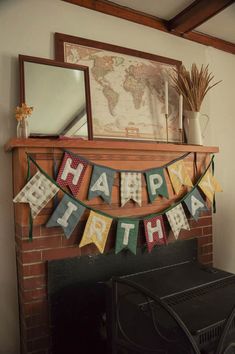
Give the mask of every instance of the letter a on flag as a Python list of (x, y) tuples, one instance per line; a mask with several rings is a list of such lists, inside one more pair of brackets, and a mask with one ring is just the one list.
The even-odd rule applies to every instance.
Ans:
[(197, 221), (200, 215), (200, 212), (203, 211), (207, 211), (208, 209), (204, 201), (197, 188), (196, 188), (191, 192), (189, 194), (185, 199), (184, 202), (186, 205), (189, 211), (195, 220)]
[(39, 213), (54, 196), (60, 189), (54, 184), (40, 172), (38, 171), (29, 181), (13, 200), (13, 202), (18, 203), (29, 203), (31, 210), (32, 218), (35, 218)]
[(92, 211), (91, 211), (88, 219), (86, 225), (81, 242), (80, 241), (79, 247), (82, 247), (88, 244), (93, 243), (95, 244), (100, 252), (101, 253), (103, 253), (107, 239), (109, 230), (112, 222), (112, 218), (107, 217)]
[(112, 189), (113, 184), (114, 180), (115, 171), (111, 169), (102, 167), (100, 166), (94, 166), (89, 189), (88, 200), (89, 200), (97, 196), (101, 196), (106, 203), (111, 203)]
[(186, 168), (183, 161), (181, 160), (179, 160), (167, 167), (170, 177), (172, 185), (176, 194), (178, 194), (179, 193), (182, 186), (183, 185), (189, 186), (193, 186), (191, 180), (189, 176)]
[(72, 155), (71, 155), (66, 152), (63, 159), (62, 163), (60, 167), (56, 182), (62, 187), (66, 187), (68, 186), (74, 196), (76, 196), (79, 190), (85, 171), (87, 167), (87, 162), (79, 157)]

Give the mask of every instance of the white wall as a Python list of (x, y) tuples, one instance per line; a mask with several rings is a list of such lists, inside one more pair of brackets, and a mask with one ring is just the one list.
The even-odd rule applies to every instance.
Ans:
[(3, 145), (7, 140), (15, 135), (14, 109), (18, 102), (18, 75), (17, 58), (18, 54), (23, 54), (53, 59), (54, 47), (53, 36), (55, 32), (59, 32), (114, 44), (173, 58), (180, 60), (188, 67), (193, 62), (200, 64), (208, 62), (217, 79), (223, 79), (223, 83), (210, 94), (204, 104), (203, 111), (211, 116), (207, 141), (212, 145), (220, 145), (221, 151), (218, 161), (217, 175), (224, 188), (224, 193), (217, 198), (218, 204), (218, 213), (215, 218), (215, 226), (216, 264), (224, 268), (235, 271), (235, 262), (233, 252), (233, 219), (232, 215), (235, 202), (233, 184), (235, 172), (231, 158), (235, 110), (233, 102), (233, 84), (235, 80), (235, 56), (230, 55), (156, 30), (85, 9), (57, 0), (0, 0), (0, 112), (0, 167), (0, 201), (0, 228), (1, 232), (0, 241), (0, 354), (17, 354), (19, 341), (18, 326), (14, 237), (11, 178), (11, 155), (3, 152)]

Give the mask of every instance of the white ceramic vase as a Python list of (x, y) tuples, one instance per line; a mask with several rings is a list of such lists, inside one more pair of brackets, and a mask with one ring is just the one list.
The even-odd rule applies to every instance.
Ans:
[[(200, 112), (192, 111), (184, 111), (184, 127), (188, 144), (203, 145), (203, 141), (204, 133), (209, 121), (209, 117), (208, 116), (204, 114), (200, 114)], [(200, 119), (202, 116), (206, 117), (206, 122), (204, 126), (202, 130)]]

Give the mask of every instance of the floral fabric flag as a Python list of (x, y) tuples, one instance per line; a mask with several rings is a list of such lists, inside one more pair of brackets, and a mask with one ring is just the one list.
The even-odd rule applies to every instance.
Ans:
[(151, 218), (145, 219), (144, 220), (145, 235), (147, 243), (148, 251), (151, 252), (155, 244), (160, 245), (166, 244), (166, 236), (164, 224), (163, 219), (164, 218), (160, 215), (161, 216), (156, 216)]
[(54, 184), (39, 171), (29, 180), (29, 181), (24, 187), (17, 195), (12, 202), (19, 203), (29, 203), (33, 220), (39, 213), (54, 196), (60, 189)]
[(184, 211), (181, 203), (180, 203), (172, 209), (167, 212), (166, 211), (166, 215), (170, 224), (171, 228), (176, 239), (178, 239), (179, 234), (181, 230), (181, 229), (190, 230), (189, 224)]
[(124, 218), (126, 219), (119, 219), (117, 227), (116, 239), (115, 252), (116, 254), (120, 252), (120, 251), (124, 249), (128, 249), (134, 254), (136, 254), (137, 244), (138, 233), (139, 225), (139, 221), (137, 220), (128, 219)]
[(184, 201), (189, 211), (195, 220), (197, 221), (200, 215), (200, 212), (203, 211), (207, 211), (208, 209), (206, 206), (204, 201), (197, 188), (195, 188), (192, 192), (191, 191), (187, 197), (186, 197)]
[(114, 179), (115, 171), (111, 169), (98, 166), (95, 165), (93, 168), (93, 171), (89, 188), (88, 200), (89, 200), (97, 196), (101, 196), (106, 203), (111, 203), (112, 190), (113, 182), (114, 184)]
[(102, 215), (95, 212), (91, 211), (88, 219), (86, 225), (81, 242), (80, 241), (79, 247), (82, 247), (88, 244), (93, 243), (95, 244), (100, 252), (101, 253), (103, 253), (107, 239), (110, 227), (113, 219)]
[(145, 172), (147, 184), (147, 188), (150, 201), (153, 202), (158, 195), (160, 195), (167, 198), (169, 197), (168, 194), (167, 186), (164, 174), (164, 172), (163, 168), (156, 168), (158, 169), (153, 169), (149, 171)]
[(73, 155), (68, 154), (70, 153), (65, 152), (62, 163), (60, 167), (56, 182), (62, 187), (66, 187), (68, 186), (74, 196), (76, 196), (79, 190), (85, 171), (87, 167), (87, 162), (81, 158)]
[(179, 160), (172, 164), (167, 167), (170, 177), (173, 188), (176, 194), (178, 194), (179, 193), (182, 186), (183, 185), (189, 186), (193, 186), (184, 163), (182, 160)]
[(85, 210), (85, 207), (81, 205), (77, 202), (65, 194), (64, 196), (57, 207), (48, 221), (45, 227), (61, 226), (67, 239), (70, 237), (74, 229), (78, 223)]
[(141, 206), (142, 200), (142, 177), (141, 173), (135, 172), (121, 172), (121, 206), (123, 206), (131, 199)]
[(199, 183), (198, 185), (200, 188), (208, 198), (212, 204), (214, 196), (215, 192), (222, 192), (222, 190), (218, 182), (214, 176), (213, 176), (209, 170), (205, 173), (205, 174), (202, 179)]

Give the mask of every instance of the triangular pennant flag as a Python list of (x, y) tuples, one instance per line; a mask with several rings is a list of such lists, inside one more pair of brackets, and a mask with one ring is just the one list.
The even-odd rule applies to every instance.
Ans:
[(166, 236), (164, 224), (163, 219), (161, 215), (158, 216), (155, 216), (151, 218), (145, 219), (144, 218), (145, 235), (147, 243), (148, 251), (151, 252), (155, 244), (159, 245), (166, 244)]
[(178, 194), (183, 184), (184, 185), (189, 186), (193, 186), (184, 163), (182, 160), (179, 160), (172, 164), (167, 167), (170, 177), (172, 185), (176, 194)]
[(30, 205), (33, 220), (39, 213), (54, 196), (60, 189), (54, 184), (46, 177), (39, 171), (29, 180), (29, 181), (24, 187), (17, 195), (12, 202), (19, 203), (29, 203)]
[(179, 234), (181, 230), (181, 229), (190, 230), (189, 224), (184, 211), (181, 203), (179, 204), (167, 212), (166, 211), (166, 215), (170, 224), (171, 228), (176, 239), (178, 239)]
[(76, 196), (79, 190), (85, 171), (87, 167), (87, 162), (81, 158), (71, 154), (71, 156), (69, 153), (65, 152), (62, 163), (60, 167), (56, 182), (62, 187), (64, 187), (68, 186), (74, 196)]
[(208, 209), (204, 201), (197, 188), (196, 187), (193, 191), (188, 194), (184, 201), (189, 211), (195, 220), (197, 221), (200, 215), (200, 212), (203, 211), (207, 211)]
[(142, 178), (141, 173), (135, 172), (121, 172), (121, 206), (123, 206), (131, 199), (137, 203), (141, 206), (142, 200)]
[(46, 227), (60, 226), (62, 227), (66, 237), (68, 239), (72, 233), (74, 229), (78, 223), (85, 210), (85, 207), (80, 204), (67, 195), (65, 194), (64, 196), (55, 210), (46, 225)]
[(89, 200), (97, 196), (101, 196), (106, 203), (111, 203), (112, 190), (113, 182), (114, 184), (114, 179), (115, 171), (111, 169), (95, 165), (93, 168), (93, 171), (92, 175), (89, 189), (88, 200)]
[(158, 169), (153, 169), (146, 172), (145, 172), (147, 184), (147, 188), (150, 201), (153, 202), (158, 195), (168, 198), (168, 193), (167, 186), (164, 174), (164, 172), (163, 168), (156, 168)]
[(91, 211), (88, 219), (86, 225), (81, 242), (80, 241), (79, 247), (82, 247), (88, 244), (93, 243), (95, 244), (100, 252), (101, 253), (103, 253), (107, 239), (110, 227), (113, 219), (102, 215), (95, 212)]
[(124, 219), (119, 219), (117, 227), (116, 239), (115, 252), (116, 254), (120, 252), (120, 251), (124, 249), (128, 249), (134, 254), (136, 254), (137, 244), (139, 221), (130, 219), (122, 218)]
[(214, 176), (213, 176), (209, 170), (205, 173), (205, 174), (201, 180), (198, 185), (211, 202), (212, 204), (215, 192), (222, 192), (222, 190), (218, 182)]

